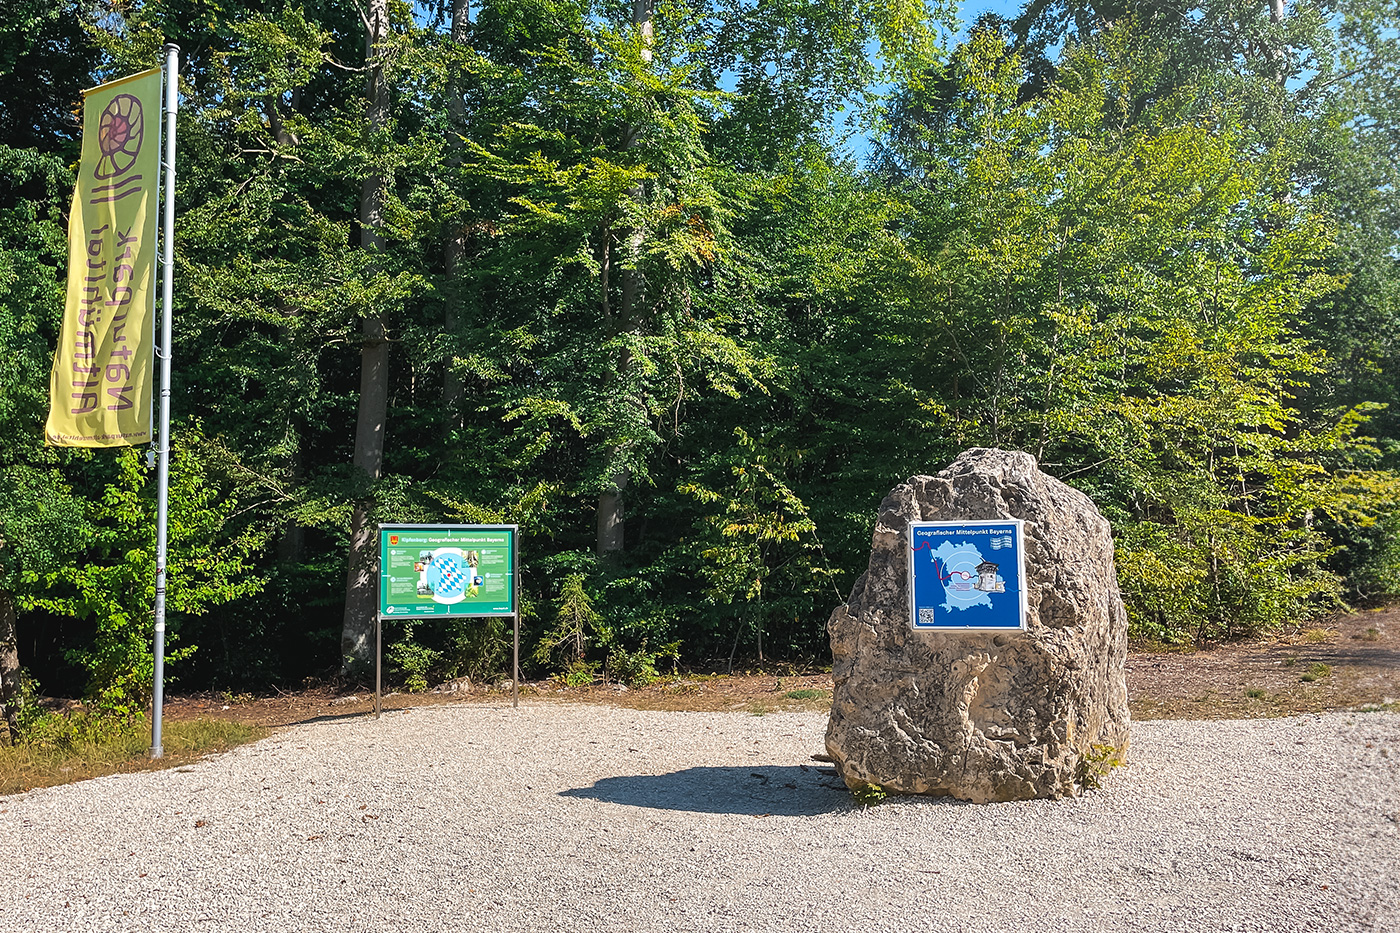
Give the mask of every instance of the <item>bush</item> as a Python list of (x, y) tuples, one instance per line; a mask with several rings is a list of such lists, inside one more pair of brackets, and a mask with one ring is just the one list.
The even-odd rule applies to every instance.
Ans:
[[(96, 622), (96, 636), (89, 646), (68, 652), (69, 660), (88, 672), (87, 698), (100, 717), (129, 717), (140, 714), (150, 699), (154, 673), (151, 629), (155, 598), (156, 493), (153, 471), (147, 471), (137, 451), (129, 447), (117, 454), (118, 476), (90, 508), (94, 541), (85, 558), (47, 575), (48, 594), (26, 602), (29, 607)], [(167, 662), (173, 665), (191, 654), (196, 646), (177, 647), (180, 615), (196, 615), (259, 590), (264, 581), (251, 573), (250, 558), (258, 542), (247, 534), (230, 540), (225, 528), (238, 503), (223, 495), (206, 470), (198, 427), (192, 425), (176, 437), (171, 469), (168, 525)]]
[(1347, 578), (1348, 590), (1353, 598), (1369, 602), (1400, 594), (1400, 508), (1395, 508), (1380, 515), (1373, 525), (1348, 529), (1343, 538), (1346, 554), (1341, 567)]
[(424, 692), (430, 685), (428, 674), (439, 663), (442, 657), (441, 653), (414, 641), (414, 625), (409, 623), (404, 626), (403, 637), (387, 649), (386, 656), (393, 668), (403, 679), (403, 688), (411, 693)]
[(644, 647), (636, 651), (631, 651), (621, 648), (615, 648), (609, 655), (606, 668), (608, 678), (631, 687), (643, 687), (653, 683), (659, 678), (655, 665), (656, 656), (647, 652)]
[(582, 660), (574, 660), (566, 668), (555, 676), (556, 680), (566, 687), (581, 687), (593, 685), (598, 678), (600, 666), (599, 662), (590, 662)]
[(1179, 515), (1175, 526), (1150, 522), (1131, 523), (1117, 530), (1115, 559), (1132, 635), (1172, 645), (1253, 636), (1303, 621), (1341, 606), (1341, 580), (1324, 566), (1332, 551), (1324, 535), (1309, 528), (1280, 528), (1277, 524), (1222, 510), (1196, 516)]
[(401, 678), (404, 689), (410, 692), (422, 692), (434, 684), (463, 677), (476, 682), (485, 681), (504, 670), (509, 646), (509, 619), (497, 618), (460, 618), (438, 619), (427, 625), (405, 624), (402, 635), (385, 649), (386, 659), (393, 674)]

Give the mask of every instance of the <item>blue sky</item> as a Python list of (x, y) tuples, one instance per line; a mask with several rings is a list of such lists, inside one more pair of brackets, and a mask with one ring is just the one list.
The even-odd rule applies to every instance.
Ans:
[(1018, 12), (1023, 4), (1019, 2), (1009, 2), (1009, 0), (973, 0), (975, 1), (960, 5), (959, 18), (965, 28), (973, 22), (984, 12), (993, 12), (1009, 18)]
[[(969, 28), (983, 13), (992, 12), (1010, 18), (1019, 12), (1026, 0), (971, 0), (971, 2), (959, 3), (958, 18), (960, 25), (959, 38), (965, 36)], [(847, 139), (842, 147), (846, 154), (862, 162), (868, 157), (871, 149), (871, 140), (861, 135), (855, 135)], [(836, 133), (840, 134), (845, 121), (838, 117)], [(876, 53), (872, 47), (871, 54)]]

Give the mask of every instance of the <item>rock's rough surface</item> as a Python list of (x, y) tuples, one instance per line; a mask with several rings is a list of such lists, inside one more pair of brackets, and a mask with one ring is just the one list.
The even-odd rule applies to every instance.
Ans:
[[(1086, 496), (1041, 472), (1030, 454), (975, 447), (936, 476), (916, 476), (892, 490), (881, 504), (868, 571), (855, 582), (849, 602), (834, 611), (828, 623), (833, 652), (834, 701), (825, 744), (850, 788), (876, 784), (893, 793), (949, 795), (977, 803), (1074, 795), (1112, 764), (1124, 760), (1130, 737), (1125, 671), (1127, 622), (1115, 574), (1110, 526)], [(912, 631), (908, 619), (908, 522), (1023, 519), (1029, 630), (1002, 634)]]

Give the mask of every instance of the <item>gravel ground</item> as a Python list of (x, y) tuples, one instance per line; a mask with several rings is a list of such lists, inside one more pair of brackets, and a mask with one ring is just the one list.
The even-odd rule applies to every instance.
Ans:
[(444, 706), (302, 725), (191, 768), (117, 776), (0, 799), (0, 918), (3, 931), (136, 930), (325, 931), (539, 930), (1008, 931), (1400, 931), (1400, 714), (1374, 713), (1224, 722), (1157, 721), (1134, 724), (1131, 764), (1110, 776), (1104, 789), (1078, 799), (978, 806), (939, 799), (897, 799), (859, 810), (831, 771), (808, 760), (822, 745), (826, 715), (651, 712), (582, 705), (531, 704), (520, 707)]

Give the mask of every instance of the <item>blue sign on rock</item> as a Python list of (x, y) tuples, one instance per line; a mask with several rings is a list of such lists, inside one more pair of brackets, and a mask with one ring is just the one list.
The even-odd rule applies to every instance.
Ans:
[(1026, 629), (1027, 601), (1022, 522), (1018, 520), (948, 522), (910, 522), (909, 583), (912, 629), (927, 631), (997, 631)]

